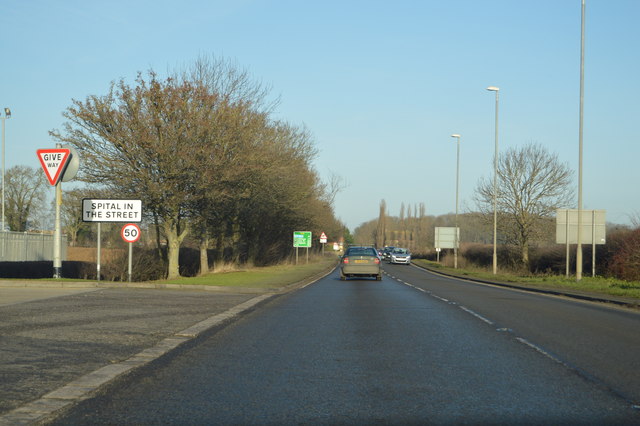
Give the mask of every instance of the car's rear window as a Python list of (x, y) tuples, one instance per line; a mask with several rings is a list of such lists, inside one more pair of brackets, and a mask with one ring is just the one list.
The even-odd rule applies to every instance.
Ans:
[(377, 256), (377, 251), (373, 248), (359, 248), (353, 247), (355, 248), (349, 248), (347, 252), (347, 255), (354, 256)]

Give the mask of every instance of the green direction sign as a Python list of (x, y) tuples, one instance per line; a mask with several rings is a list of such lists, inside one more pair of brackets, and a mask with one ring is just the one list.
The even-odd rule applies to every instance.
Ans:
[(294, 231), (293, 236), (293, 247), (303, 247), (310, 248), (312, 241), (312, 233), (309, 231)]

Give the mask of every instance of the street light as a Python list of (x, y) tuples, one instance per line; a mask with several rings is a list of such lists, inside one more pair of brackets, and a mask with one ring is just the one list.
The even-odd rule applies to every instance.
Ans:
[(493, 275), (497, 274), (497, 182), (498, 160), (498, 121), (499, 99), (499, 87), (491, 86), (486, 90), (495, 92), (495, 143), (494, 166), (493, 194), (494, 212), (493, 235)]
[(461, 134), (452, 134), (451, 137), (456, 138), (457, 142), (457, 155), (456, 178), (456, 196), (455, 219), (454, 242), (454, 268), (457, 269), (458, 265), (458, 246), (459, 242), (458, 229), (458, 222), (459, 188), (459, 177), (460, 155), (460, 142)]
[(582, 244), (582, 220), (583, 198), (583, 145), (584, 101), (584, 67), (585, 45), (585, 0), (582, 0), (581, 15), (581, 50), (580, 73), (580, 89), (579, 122), (579, 162), (578, 185), (578, 221), (576, 259), (576, 281), (580, 282), (582, 278), (583, 261)]
[(11, 112), (9, 108), (5, 107), (4, 110), (4, 117), (0, 113), (0, 118), (2, 121), (2, 144), (1, 151), (2, 157), (1, 161), (2, 171), (2, 217), (1, 221), (2, 225), (2, 232), (6, 231), (5, 230), (5, 123), (6, 119), (11, 118)]

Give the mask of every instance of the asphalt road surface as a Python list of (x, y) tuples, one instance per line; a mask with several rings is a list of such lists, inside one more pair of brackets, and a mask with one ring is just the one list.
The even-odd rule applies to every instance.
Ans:
[(315, 284), (273, 300), (218, 332), (172, 354), (104, 389), (98, 396), (83, 402), (56, 420), (56, 424), (445, 424), (640, 424), (640, 412), (634, 404), (640, 400), (638, 365), (640, 315), (635, 312), (468, 283), (436, 276), (411, 266), (385, 265), (387, 274), (380, 283), (370, 279), (341, 282), (336, 271)]

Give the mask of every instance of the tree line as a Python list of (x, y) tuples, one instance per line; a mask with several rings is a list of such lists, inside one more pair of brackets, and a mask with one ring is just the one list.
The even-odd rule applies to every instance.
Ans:
[(197, 244), (201, 253), (201, 274), (208, 271), (207, 249), (213, 248), (229, 262), (265, 264), (281, 260), (291, 252), (293, 230), (310, 230), (317, 234), (322, 231), (335, 237), (345, 228), (334, 216), (332, 202), (338, 188), (334, 182), (323, 183), (312, 166), (316, 151), (311, 134), (305, 127), (274, 119), (277, 101), (269, 101), (270, 90), (252, 79), (246, 71), (227, 60), (201, 57), (191, 66), (162, 79), (154, 70), (139, 74), (132, 86), (122, 79), (112, 82), (106, 95), (89, 95), (85, 100), (76, 100), (62, 113), (66, 121), (61, 129), (49, 132), (55, 142), (72, 144), (79, 153), (82, 163), (78, 178), (86, 187), (79, 191), (89, 198), (97, 194), (105, 198), (142, 199), (144, 217), (155, 233), (157, 248), (167, 263), (167, 278), (179, 277), (179, 251), (186, 239)]
[[(489, 179), (480, 178), (473, 196), (478, 210), (459, 215), (457, 225), (461, 231), (460, 242), (492, 242), (493, 209), (495, 204), (497, 215), (497, 226), (501, 243), (518, 247), (521, 264), (529, 268), (529, 247), (550, 240), (550, 233), (554, 230), (552, 222), (556, 209), (569, 207), (572, 202), (571, 179), (572, 173), (567, 164), (538, 144), (530, 143), (520, 148), (509, 148), (499, 159), (496, 174)], [(434, 247), (434, 227), (456, 227), (455, 216), (451, 214), (435, 217), (426, 215), (426, 208), (423, 203), (405, 207), (404, 202), (400, 208), (400, 215), (396, 219), (387, 214), (386, 202), (382, 200), (377, 221), (355, 232), (357, 239), (368, 240), (380, 247), (387, 245), (400, 245), (409, 249), (425, 252)]]
[[(478, 181), (474, 195), (476, 211), (467, 211), (457, 216), (462, 252), (467, 260), (484, 267), (491, 259), (491, 253), (487, 249), (493, 242), (493, 210), (496, 205), (497, 230), (500, 264), (514, 269), (532, 272), (559, 271), (564, 269), (566, 256), (563, 248), (555, 243), (555, 211), (560, 208), (572, 208), (574, 201), (572, 183), (572, 172), (566, 163), (561, 162), (558, 157), (539, 144), (531, 143), (524, 146), (507, 149), (499, 158), (497, 173), (488, 179), (482, 178)], [(427, 215), (424, 204), (409, 205), (401, 204), (399, 216), (390, 215), (385, 200), (381, 200), (378, 218), (363, 224), (354, 230), (354, 239), (361, 244), (374, 244), (378, 247), (389, 245), (406, 247), (416, 254), (434, 257), (434, 227), (456, 227), (456, 217), (452, 214), (433, 216)], [(597, 246), (597, 254), (607, 274), (626, 279), (633, 277), (640, 280), (640, 268), (636, 265), (640, 253), (636, 243), (640, 229), (640, 221), (637, 217), (632, 218), (633, 229), (617, 226), (606, 246)], [(615, 226), (608, 226), (611, 232)]]

